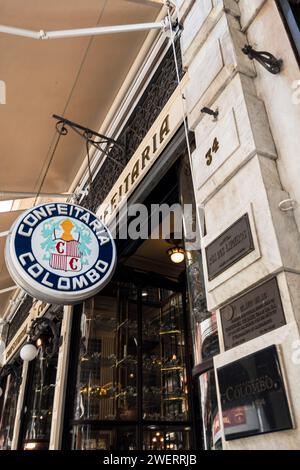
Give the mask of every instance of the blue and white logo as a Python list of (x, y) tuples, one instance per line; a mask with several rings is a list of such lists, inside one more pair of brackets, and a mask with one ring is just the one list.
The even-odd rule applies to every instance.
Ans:
[(116, 250), (114, 241), (111, 234), (105, 225), (90, 211), (74, 204), (58, 203), (50, 203), (37, 206), (27, 211), (19, 217), (13, 226), (7, 238), (5, 253), (7, 267), (16, 284), (37, 299), (56, 304), (74, 304), (94, 295), (104, 287), (112, 277), (116, 263)]

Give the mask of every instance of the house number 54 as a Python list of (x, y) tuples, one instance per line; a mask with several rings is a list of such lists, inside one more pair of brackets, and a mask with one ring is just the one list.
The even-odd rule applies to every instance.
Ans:
[(210, 148), (206, 154), (205, 159), (206, 157), (206, 162), (207, 166), (210, 166), (212, 162), (213, 158), (213, 153), (217, 153), (217, 152), (219, 149), (219, 142), (217, 138), (215, 138), (213, 142), (213, 144), (211, 148)]

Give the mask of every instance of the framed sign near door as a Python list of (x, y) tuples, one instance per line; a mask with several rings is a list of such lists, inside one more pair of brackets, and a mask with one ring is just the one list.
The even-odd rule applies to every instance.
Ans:
[(217, 369), (217, 373), (221, 398), (221, 404), (225, 437), (227, 441), (244, 437), (291, 429), (293, 426), (277, 349), (274, 345), (244, 357), (227, 365)]

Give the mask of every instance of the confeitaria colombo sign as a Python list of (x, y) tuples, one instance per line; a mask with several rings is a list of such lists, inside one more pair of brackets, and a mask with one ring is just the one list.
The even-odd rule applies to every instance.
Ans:
[(94, 295), (104, 287), (112, 277), (116, 263), (116, 247), (111, 234), (105, 225), (90, 211), (77, 205), (62, 203), (50, 203), (37, 206), (27, 211), (20, 216), (13, 225), (7, 238), (5, 253), (7, 267), (14, 281), (29, 294), (37, 299), (56, 304), (74, 304)]

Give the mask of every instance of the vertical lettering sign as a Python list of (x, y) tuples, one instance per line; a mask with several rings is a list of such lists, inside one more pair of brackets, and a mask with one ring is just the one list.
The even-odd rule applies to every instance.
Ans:
[(206, 247), (206, 255), (208, 274), (209, 281), (213, 279), (250, 252), (254, 250), (253, 241), (250, 226), (248, 214), (245, 214), (216, 239)]
[(112, 277), (116, 262), (116, 250), (114, 241), (108, 229), (92, 212), (74, 204), (52, 203), (37, 206), (27, 211), (19, 217), (13, 226), (7, 238), (5, 253), (7, 267), (14, 282), (36, 299), (56, 304), (74, 304), (94, 295), (106, 285)]
[(217, 369), (225, 437), (226, 441), (254, 435), (286, 430), (293, 427), (280, 364), (276, 347), (274, 345), (244, 357), (227, 365)]
[(286, 324), (286, 322), (281, 300), (276, 277), (255, 288), (224, 307), (220, 311), (225, 351), (252, 339), (282, 326)]

